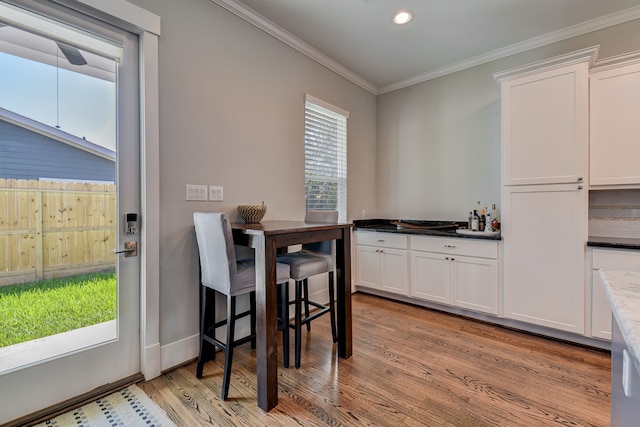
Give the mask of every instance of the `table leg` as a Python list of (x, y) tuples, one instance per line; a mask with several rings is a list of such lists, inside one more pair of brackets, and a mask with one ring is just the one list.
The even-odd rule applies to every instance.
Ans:
[(336, 262), (337, 284), (337, 315), (338, 337), (338, 353), (341, 358), (349, 358), (352, 354), (352, 319), (351, 290), (350, 229), (346, 228), (343, 231), (343, 238), (336, 241)]
[(263, 410), (268, 411), (276, 406), (278, 402), (277, 367), (278, 363), (277, 344), (277, 311), (276, 256), (275, 242), (262, 236), (254, 236), (255, 252), (256, 284), (256, 327), (257, 341), (256, 346), (258, 406)]

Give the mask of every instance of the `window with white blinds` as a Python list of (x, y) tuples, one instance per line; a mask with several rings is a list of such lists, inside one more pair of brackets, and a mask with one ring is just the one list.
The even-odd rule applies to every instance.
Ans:
[(305, 182), (306, 210), (339, 210), (339, 221), (346, 222), (347, 210), (346, 204), (347, 196), (347, 121), (349, 113), (313, 97), (305, 94)]

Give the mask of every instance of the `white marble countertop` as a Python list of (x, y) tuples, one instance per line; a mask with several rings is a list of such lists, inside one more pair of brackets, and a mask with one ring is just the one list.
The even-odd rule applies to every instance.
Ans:
[(599, 271), (603, 280), (605, 291), (613, 313), (626, 343), (633, 358), (636, 368), (640, 373), (640, 273), (624, 271)]

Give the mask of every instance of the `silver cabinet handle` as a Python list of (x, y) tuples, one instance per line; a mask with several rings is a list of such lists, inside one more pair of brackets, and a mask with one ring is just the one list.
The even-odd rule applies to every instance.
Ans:
[(583, 189), (583, 187), (584, 186), (580, 185), (576, 188), (579, 190)]
[(579, 177), (577, 178), (578, 182), (582, 182), (583, 181), (583, 177)]
[(457, 246), (453, 245), (444, 245), (445, 248), (454, 248)]

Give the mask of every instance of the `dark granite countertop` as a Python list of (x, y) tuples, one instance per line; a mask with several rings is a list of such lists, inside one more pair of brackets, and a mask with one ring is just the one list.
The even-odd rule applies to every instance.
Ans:
[(595, 247), (612, 248), (621, 249), (640, 250), (640, 239), (636, 238), (603, 237), (597, 236), (588, 236), (587, 246)]
[[(459, 238), (491, 240), (501, 240), (500, 234), (493, 236), (485, 236), (480, 234), (472, 235), (464, 235), (456, 233), (456, 228), (467, 228), (467, 222), (436, 220), (417, 220), (395, 219), (368, 219), (364, 220), (353, 220), (355, 230), (363, 230), (404, 234)], [(406, 227), (399, 226), (394, 222), (400, 222), (407, 225)], [(420, 228), (409, 228), (413, 226)]]

